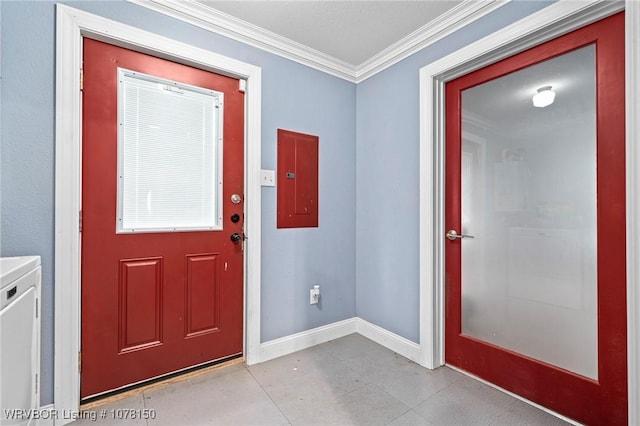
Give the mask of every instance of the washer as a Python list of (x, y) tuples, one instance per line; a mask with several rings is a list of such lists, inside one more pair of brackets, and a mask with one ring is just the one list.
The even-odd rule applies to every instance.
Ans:
[(40, 295), (41, 269), (39, 256), (25, 256), (0, 258), (0, 378), (0, 425), (35, 425), (35, 411), (39, 406), (40, 322)]

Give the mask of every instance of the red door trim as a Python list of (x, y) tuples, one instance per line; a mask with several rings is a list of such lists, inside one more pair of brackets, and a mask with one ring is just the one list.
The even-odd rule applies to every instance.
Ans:
[[(613, 16), (526, 51), (447, 83), (446, 88), (446, 117), (457, 117), (446, 121), (446, 187), (445, 201), (447, 208), (445, 217), (446, 229), (460, 229), (460, 207), (461, 185), (460, 167), (461, 137), (461, 91), (480, 83), (590, 44), (596, 43), (597, 93), (598, 116), (597, 121), (598, 273), (598, 346), (599, 378), (597, 382), (567, 371), (463, 335), (461, 327), (460, 243), (445, 243), (445, 322), (445, 363), (459, 367), (510, 391), (581, 422), (597, 424), (623, 424), (627, 421), (626, 281), (625, 226), (625, 170), (624, 13)], [(474, 353), (473, 358), (466, 357), (465, 353)]]

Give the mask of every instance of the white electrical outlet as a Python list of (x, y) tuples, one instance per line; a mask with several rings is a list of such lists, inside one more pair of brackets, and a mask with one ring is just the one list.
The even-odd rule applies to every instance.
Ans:
[(316, 304), (319, 302), (320, 294), (320, 289), (319, 285), (314, 285), (314, 286), (310, 291), (310, 304)]

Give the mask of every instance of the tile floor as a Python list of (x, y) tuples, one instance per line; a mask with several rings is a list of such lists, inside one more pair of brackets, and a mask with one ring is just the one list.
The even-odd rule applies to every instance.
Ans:
[(462, 425), (466, 424), (485, 425), (561, 425), (565, 422), (523, 402), (446, 367), (430, 371), (357, 334), (348, 336), (255, 366), (236, 365), (93, 409), (98, 412), (122, 409), (148, 409), (155, 413), (155, 419), (141, 420), (114, 420), (109, 413), (106, 420), (91, 421), (87, 419), (74, 422), (72, 426), (105, 425), (311, 425)]

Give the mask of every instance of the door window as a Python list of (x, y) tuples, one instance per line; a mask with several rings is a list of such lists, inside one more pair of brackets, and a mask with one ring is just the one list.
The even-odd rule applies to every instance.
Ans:
[(117, 231), (121, 233), (142, 232), (160, 232), (221, 229), (222, 221), (222, 176), (221, 172), (222, 150), (222, 93), (118, 68), (118, 204)]
[[(462, 330), (465, 334), (597, 380), (598, 376), (597, 341), (596, 206), (596, 101), (595, 46), (590, 45), (462, 91), (462, 233), (475, 236), (462, 244)], [(550, 90), (556, 95), (551, 104), (540, 107), (538, 91)]]

